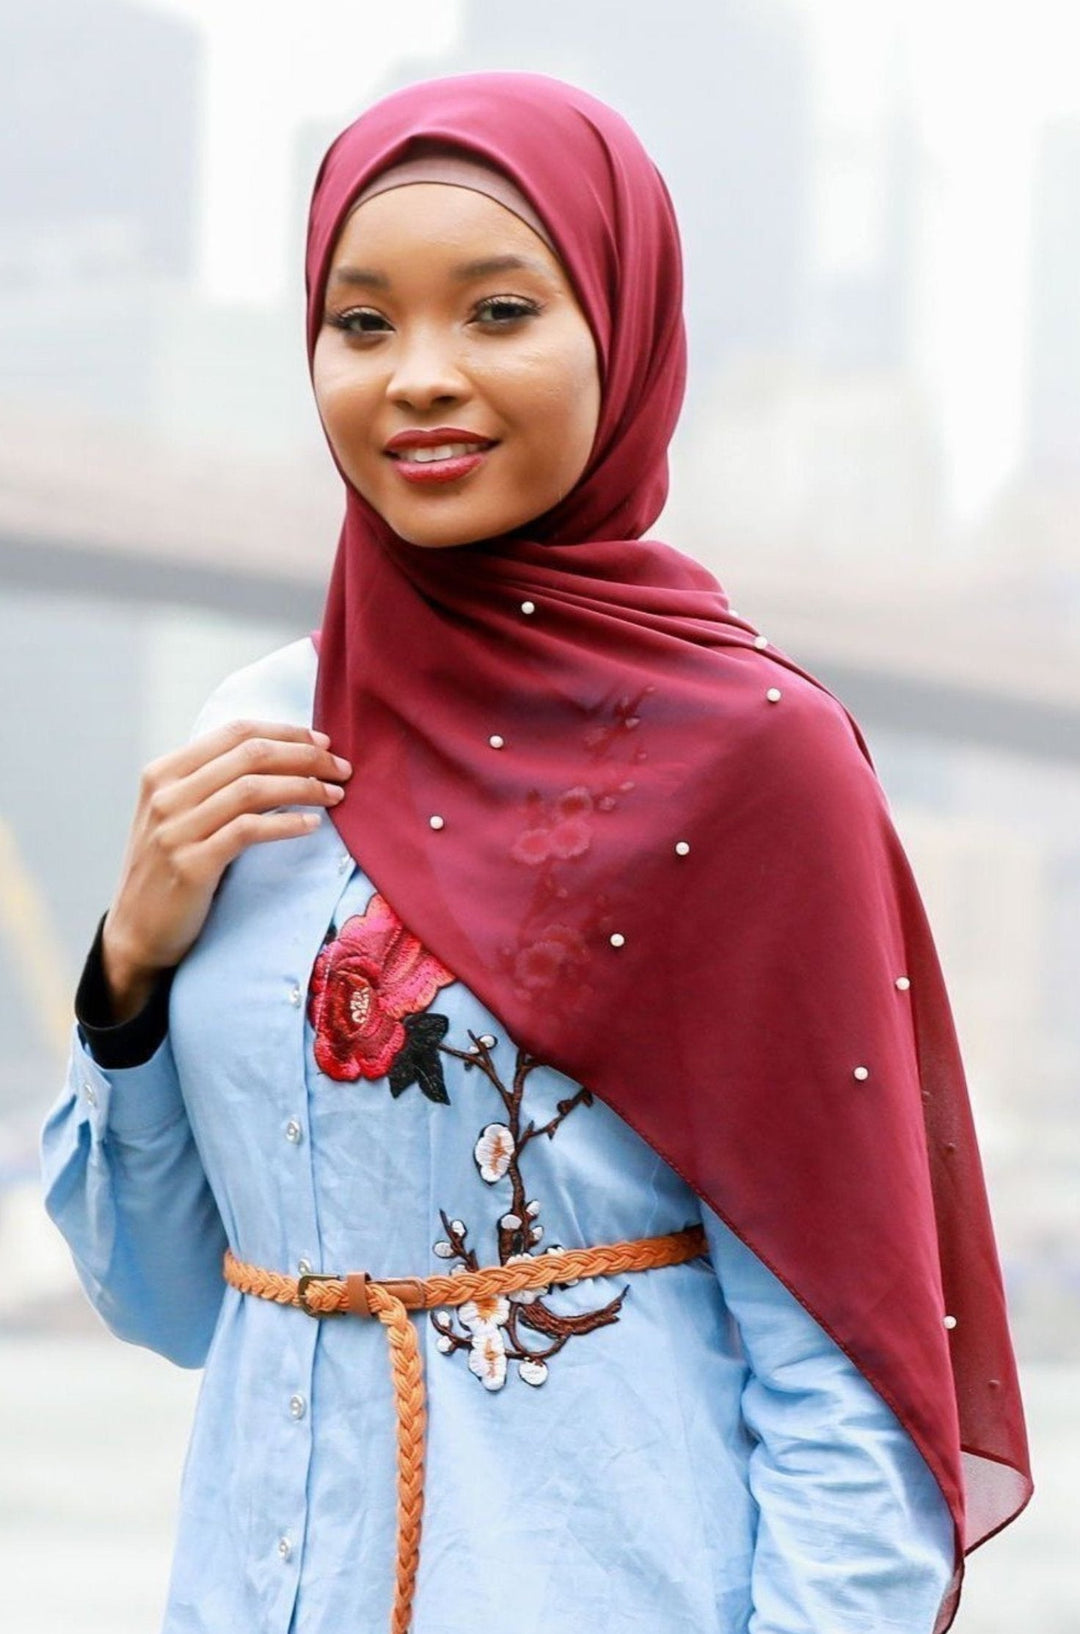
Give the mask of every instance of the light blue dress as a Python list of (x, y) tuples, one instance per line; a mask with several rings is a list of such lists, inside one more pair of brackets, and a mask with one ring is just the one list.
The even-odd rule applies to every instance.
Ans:
[[(68, 1080), (43, 1129), (42, 1158), (48, 1211), (66, 1237), (88, 1295), (114, 1333), (204, 1373), (185, 1471), (164, 1634), (387, 1634), (395, 1557), (395, 1415), (386, 1331), (375, 1320), (318, 1320), (224, 1286), (221, 1252), (286, 1272), (367, 1270), (374, 1276), (444, 1273), (463, 1263), (665, 1233), (703, 1219), (711, 1252), (678, 1266), (587, 1279), (499, 1306), (415, 1313), (428, 1391), (426, 1499), (413, 1625), (416, 1634), (584, 1634), (929, 1634), (953, 1565), (952, 1525), (934, 1478), (889, 1409), (790, 1294), (635, 1132), (604, 1104), (543, 1064), (525, 1072), (500, 1022), (401, 925), (325, 819), (309, 836), (250, 846), (227, 870), (203, 932), (175, 976), (166, 1039), (143, 1066), (102, 1070), (76, 1028)], [(310, 723), (316, 655), (306, 638), (233, 675), (211, 698), (194, 732), (237, 717)]]

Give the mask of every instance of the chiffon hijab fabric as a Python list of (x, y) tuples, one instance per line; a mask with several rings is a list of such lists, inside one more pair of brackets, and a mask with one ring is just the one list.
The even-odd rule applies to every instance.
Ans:
[(332, 817), (345, 845), (411, 930), (497, 1014), (519, 1045), (604, 1099), (711, 1206), (802, 1302), (899, 1416), (941, 1486), (957, 1525), (957, 1572), (937, 1627), (955, 1616), (964, 1553), (1014, 1518), (1032, 1492), (1023, 1416), (979, 1154), (949, 1005), (923, 908), (858, 724), (822, 684), (732, 611), (723, 588), (700, 564), (648, 535), (668, 493), (667, 451), (682, 401), (686, 363), (679, 238), (669, 195), (654, 165), (622, 117), (585, 92), (540, 75), (490, 72), (416, 84), (375, 104), (336, 138), (321, 164), (310, 208), (307, 261), (309, 362), (322, 320), (327, 275), (338, 231), (366, 186), (396, 164), (436, 150), (477, 160), (505, 175), (536, 213), (570, 278), (596, 342), (603, 393), (598, 433), (582, 479), (558, 506), (511, 535), (453, 548), (421, 549), (398, 538), (345, 478), (345, 516), (319, 633), (314, 722), (357, 769)]

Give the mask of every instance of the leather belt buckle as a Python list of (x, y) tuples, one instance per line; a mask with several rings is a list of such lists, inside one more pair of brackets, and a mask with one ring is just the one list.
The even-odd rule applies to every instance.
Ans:
[[(368, 1272), (357, 1272), (344, 1275), (333, 1273), (304, 1273), (297, 1280), (297, 1302), (308, 1315), (317, 1318), (346, 1315), (370, 1317), (374, 1315), (368, 1299), (367, 1288), (374, 1281)], [(401, 1301), (407, 1309), (424, 1309), (424, 1296), (421, 1280), (416, 1278), (377, 1278), (377, 1286)], [(330, 1282), (344, 1284), (344, 1302), (334, 1309), (322, 1310), (313, 1307), (308, 1301), (308, 1291), (312, 1285)]]

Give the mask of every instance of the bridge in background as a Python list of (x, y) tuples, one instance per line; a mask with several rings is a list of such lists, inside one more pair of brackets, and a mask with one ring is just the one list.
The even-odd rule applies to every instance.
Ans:
[[(251, 618), (280, 620), (299, 631), (317, 624), (341, 517), (341, 484), (323, 446), (268, 464), (168, 446), (95, 423), (20, 415), (0, 419), (0, 584), (76, 596), (197, 606)], [(742, 614), (839, 694), (859, 719), (878, 726), (1080, 764), (1080, 650), (1048, 613), (1041, 627), (1029, 611), (1020, 618), (1007, 597), (955, 576), (860, 583), (854, 591), (821, 573), (713, 564)]]

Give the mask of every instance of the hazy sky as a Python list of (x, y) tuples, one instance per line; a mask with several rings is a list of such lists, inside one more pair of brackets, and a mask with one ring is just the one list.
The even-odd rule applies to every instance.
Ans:
[[(910, 93), (930, 160), (919, 349), (922, 373), (939, 404), (950, 457), (954, 513), (971, 518), (990, 500), (1017, 455), (1022, 430), (1031, 154), (1038, 123), (1060, 114), (1080, 116), (1080, 6), (1068, 0), (896, 0), (799, 0), (813, 27), (817, 64), (818, 119), (829, 157), (817, 210), (819, 259), (824, 267), (851, 265), (872, 251), (876, 202), (871, 168), (858, 158), (872, 151), (885, 109), (905, 85)], [(411, 0), (407, 8), (348, 0), (225, 0), (150, 0), (200, 21), (207, 33), (210, 51), (202, 182), (201, 285), (211, 297), (257, 303), (277, 302), (298, 276), (285, 262), (292, 141), (298, 123), (313, 116), (345, 119), (402, 49), (405, 16), (409, 54), (443, 51), (458, 33), (459, 0)], [(708, 12), (709, 0), (667, 0), (662, 13), (666, 26), (691, 28), (690, 18)]]

